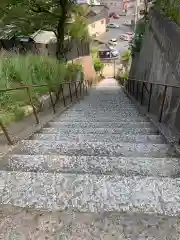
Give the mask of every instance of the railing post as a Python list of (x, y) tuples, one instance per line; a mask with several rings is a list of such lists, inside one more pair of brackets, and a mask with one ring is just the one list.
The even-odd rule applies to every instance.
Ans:
[(132, 89), (132, 94), (134, 97), (135, 89), (135, 80), (132, 80), (133, 84)]
[(137, 80), (136, 91), (136, 99), (138, 100), (139, 87), (139, 84)]
[(143, 94), (144, 86), (144, 82), (142, 82), (141, 95), (141, 106), (143, 103)]
[(66, 103), (64, 93), (63, 84), (61, 84), (61, 91), (64, 104), (65, 107), (66, 105)]
[(167, 86), (164, 87), (163, 98), (161, 106), (160, 114), (159, 118), (159, 122), (163, 121), (162, 120), (162, 117), (164, 106), (166, 96)]
[(69, 90), (71, 102), (72, 102), (72, 96), (71, 87), (71, 83), (69, 83)]
[(56, 113), (55, 106), (53, 102), (52, 93), (51, 95), (51, 90), (49, 90), (49, 94), (51, 103), (53, 109), (53, 113)]
[(29, 89), (29, 87), (26, 88), (30, 103), (33, 109), (33, 111), (36, 121), (37, 124), (39, 124), (39, 119), (37, 114), (36, 109), (33, 103), (31, 95)]
[(12, 141), (6, 128), (2, 122), (0, 120), (0, 126), (7, 140), (10, 145), (13, 145), (13, 141)]
[(76, 82), (74, 82), (75, 86), (75, 89), (76, 99), (78, 99), (77, 89)]
[(152, 91), (152, 84), (151, 82), (150, 87), (149, 97), (148, 104), (148, 112), (150, 112), (151, 101)]
[(80, 97), (82, 93), (82, 91), (81, 80), (80, 82)]

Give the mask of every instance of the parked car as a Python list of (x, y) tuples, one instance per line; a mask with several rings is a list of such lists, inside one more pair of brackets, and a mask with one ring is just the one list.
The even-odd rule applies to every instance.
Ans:
[(115, 47), (116, 46), (108, 45), (108, 48), (111, 50), (116, 50)]
[(117, 39), (111, 39), (111, 41), (110, 39), (108, 43), (111, 45), (117, 45)]
[(117, 14), (114, 14), (113, 17), (115, 19), (119, 19), (121, 17)]
[(119, 56), (119, 52), (116, 50), (112, 50), (111, 52), (111, 56), (114, 57), (118, 57)]
[(119, 26), (119, 25), (115, 23), (111, 23), (106, 27), (111, 28), (118, 28)]
[(132, 40), (132, 36), (127, 34), (122, 34), (121, 36), (120, 34), (120, 38), (119, 36), (120, 40), (127, 41), (131, 41)]

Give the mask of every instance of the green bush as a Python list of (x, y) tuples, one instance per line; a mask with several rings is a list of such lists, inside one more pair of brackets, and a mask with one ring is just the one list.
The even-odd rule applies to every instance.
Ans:
[(98, 72), (102, 71), (103, 67), (104, 69), (104, 64), (101, 60), (97, 58), (97, 59), (94, 60), (94, 68), (96, 72)]
[[(18, 55), (9, 55), (5, 54), (0, 56), (0, 89), (15, 88), (25, 85), (31, 86), (34, 85), (43, 85), (47, 83), (48, 87), (34, 87), (30, 90), (32, 97), (34, 103), (37, 104), (40, 96), (46, 93), (51, 89), (51, 91), (57, 91), (57, 85), (64, 81), (68, 81), (75, 80), (76, 75), (78, 71), (82, 71), (82, 67), (77, 64), (69, 64), (61, 63), (55, 59), (50, 57), (29, 55), (24, 56)], [(0, 91), (0, 120), (5, 124), (9, 124), (10, 122), (22, 119), (24, 116), (24, 112), (21, 107), (29, 104), (29, 100), (26, 89), (20, 90), (16, 90), (5, 92)]]

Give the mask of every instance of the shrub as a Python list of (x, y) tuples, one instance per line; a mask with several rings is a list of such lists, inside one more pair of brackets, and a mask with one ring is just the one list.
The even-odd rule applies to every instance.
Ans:
[[(46, 93), (51, 89), (51, 91), (57, 91), (57, 85), (65, 80), (70, 81), (75, 79), (77, 72), (82, 70), (81, 66), (77, 64), (68, 64), (66, 67), (65, 63), (57, 61), (56, 59), (44, 56), (24, 55), (26, 56), (18, 55), (13, 55), (8, 54), (0, 56), (0, 89), (14, 88), (25, 85), (41, 85), (48, 84), (48, 87), (36, 87), (30, 89), (33, 101), (36, 104), (38, 104), (38, 98), (42, 95)], [(22, 119), (24, 116), (24, 112), (21, 108), (29, 104), (29, 100), (26, 89), (22, 90), (16, 90), (5, 92), (0, 91), (0, 118), (6, 125), (13, 121)]]
[(94, 68), (96, 72), (98, 72), (102, 71), (103, 67), (104, 69), (104, 64), (101, 60), (97, 58), (97, 59), (94, 60)]

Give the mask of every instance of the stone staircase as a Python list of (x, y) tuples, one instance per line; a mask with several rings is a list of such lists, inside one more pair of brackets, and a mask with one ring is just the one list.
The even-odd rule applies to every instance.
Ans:
[[(89, 96), (65, 112), (54, 121), (50, 123), (30, 140), (23, 141), (0, 163), (0, 200), (1, 206), (12, 206), (29, 211), (47, 212), (39, 215), (40, 222), (52, 218), (56, 223), (56, 227), (49, 223), (49, 228), (48, 232), (42, 228), (34, 226), (31, 237), (27, 234), (25, 239), (86, 239), (122, 239), (180, 239), (178, 216), (180, 215), (180, 200), (179, 157), (174, 148), (166, 143), (162, 136), (157, 134), (157, 130), (146, 117), (141, 115), (134, 104), (129, 100), (114, 79), (106, 79), (91, 90)], [(20, 219), (27, 218), (32, 220), (34, 215), (28, 212), (24, 213), (19, 217), (19, 211), (16, 215), (19, 224), (17, 229), (21, 229), (24, 223), (19, 223)], [(0, 239), (9, 239), (6, 234), (0, 235)], [(13, 225), (16, 220), (12, 216), (11, 221)]]

